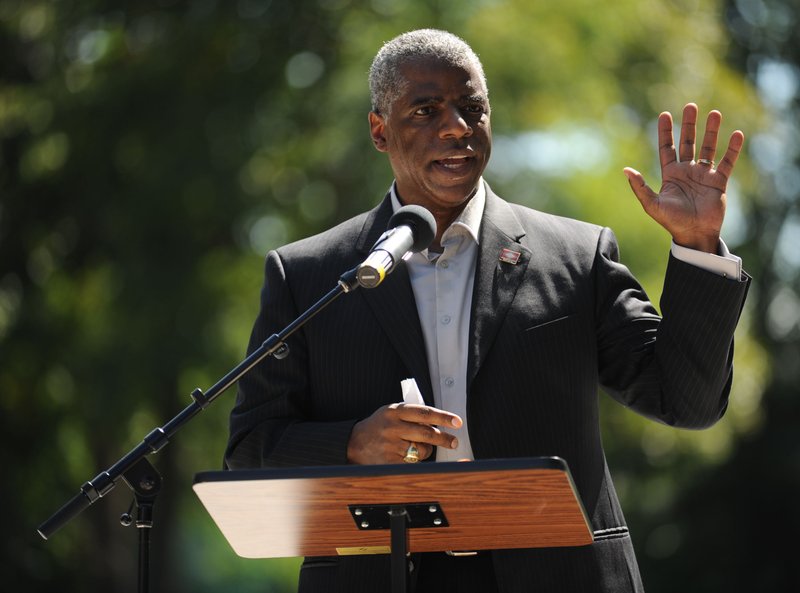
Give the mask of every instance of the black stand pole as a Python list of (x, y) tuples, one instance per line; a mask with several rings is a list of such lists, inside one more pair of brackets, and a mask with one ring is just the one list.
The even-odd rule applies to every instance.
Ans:
[[(330, 291), (278, 334), (273, 334), (258, 348), (217, 382), (205, 393), (198, 388), (191, 395), (193, 402), (161, 428), (157, 427), (144, 437), (143, 441), (108, 469), (83, 485), (80, 492), (66, 503), (38, 528), (38, 532), (45, 540), (86, 508), (111, 491), (122, 476), (134, 491), (138, 508), (137, 528), (140, 536), (139, 591), (145, 593), (148, 587), (149, 569), (149, 538), (152, 525), (152, 509), (161, 484), (161, 477), (145, 456), (159, 451), (179, 429), (255, 366), (269, 355), (280, 359), (285, 358), (290, 352), (284, 341), (340, 295), (358, 289), (357, 267), (341, 275), (336, 287)], [(121, 522), (126, 523), (125, 514)]]
[[(139, 537), (138, 588), (138, 593), (145, 593), (149, 592), (150, 556), (150, 536), (153, 525), (153, 506), (161, 488), (162, 480), (161, 476), (149, 461), (143, 457), (121, 476), (133, 491), (135, 496), (134, 503), (137, 508), (137, 516), (136, 525)], [(123, 526), (128, 526), (134, 522), (129, 512), (122, 515), (120, 521)]]
[(391, 563), (391, 574), (392, 586), (391, 593), (407, 593), (407, 530), (408, 514), (404, 506), (397, 506), (391, 508), (389, 512), (390, 519)]

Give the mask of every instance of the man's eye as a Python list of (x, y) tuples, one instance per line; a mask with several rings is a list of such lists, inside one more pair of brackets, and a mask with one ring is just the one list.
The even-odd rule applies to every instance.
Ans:
[(484, 106), (480, 104), (472, 104), (465, 107), (465, 111), (472, 114), (481, 114), (485, 112)]
[(414, 115), (418, 115), (422, 116), (429, 115), (433, 112), (433, 107), (429, 106), (425, 106), (417, 109), (414, 113)]

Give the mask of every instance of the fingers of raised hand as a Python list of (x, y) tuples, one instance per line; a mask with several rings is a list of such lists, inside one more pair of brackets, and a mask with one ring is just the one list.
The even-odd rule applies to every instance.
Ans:
[[(672, 115), (667, 111), (660, 114), (658, 124), (659, 155), (662, 168), (677, 161), (695, 164), (701, 168), (713, 169), (722, 121), (722, 114), (716, 110), (710, 111), (706, 119), (702, 142), (696, 151), (696, 144), (698, 109), (697, 104), (689, 103), (684, 107), (681, 126), (680, 140), (677, 150), (674, 144)], [(729, 178), (743, 146), (745, 136), (737, 129), (730, 137), (726, 151), (716, 169), (725, 179)]]
[(731, 135), (727, 149), (722, 159), (716, 168), (718, 173), (720, 173), (726, 180), (729, 179), (735, 164), (738, 158), (744, 143), (744, 135), (740, 130), (736, 130)]
[[(715, 157), (719, 131), (721, 122), (721, 116), (720, 111), (712, 110), (708, 115), (702, 144), (697, 155), (697, 162), (706, 166), (712, 165)], [(694, 150), (691, 158), (686, 160), (694, 159)]]
[(658, 135), (659, 155), (660, 163), (662, 168), (677, 160), (677, 157), (674, 143), (673, 132), (673, 121), (670, 112), (664, 112), (659, 115), (658, 122)]
[(667, 112), (660, 113), (658, 127), (660, 163), (665, 166), (677, 160), (681, 162), (689, 162), (695, 159), (711, 162), (715, 156), (721, 120), (721, 115), (719, 111), (713, 110), (708, 114), (702, 142), (700, 149), (696, 156), (696, 145), (698, 108), (696, 104), (690, 103), (684, 107), (682, 118), (679, 144), (676, 152), (673, 135), (673, 122), (671, 114)]
[(695, 145), (697, 130), (697, 124), (698, 110), (697, 105), (693, 103), (689, 103), (684, 108), (682, 118), (680, 141), (678, 154), (681, 162), (690, 161), (694, 159), (695, 153)]
[(641, 173), (630, 167), (626, 167), (623, 171), (627, 178), (631, 188), (636, 196), (646, 209), (650, 206), (650, 202), (658, 197), (653, 190), (649, 187)]

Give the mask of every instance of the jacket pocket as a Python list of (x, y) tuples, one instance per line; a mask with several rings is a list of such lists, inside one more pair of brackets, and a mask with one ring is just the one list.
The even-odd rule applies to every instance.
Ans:
[(526, 335), (542, 330), (549, 330), (567, 323), (575, 318), (576, 314), (569, 314), (567, 315), (563, 315), (553, 319), (547, 320), (526, 328), (523, 330), (523, 334)]

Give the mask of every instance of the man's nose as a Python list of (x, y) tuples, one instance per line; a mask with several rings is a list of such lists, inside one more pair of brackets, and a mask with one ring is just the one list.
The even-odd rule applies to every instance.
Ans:
[(444, 110), (443, 119), (440, 130), (440, 135), (442, 138), (453, 137), (459, 138), (471, 135), (473, 130), (466, 120), (463, 113), (455, 105)]

